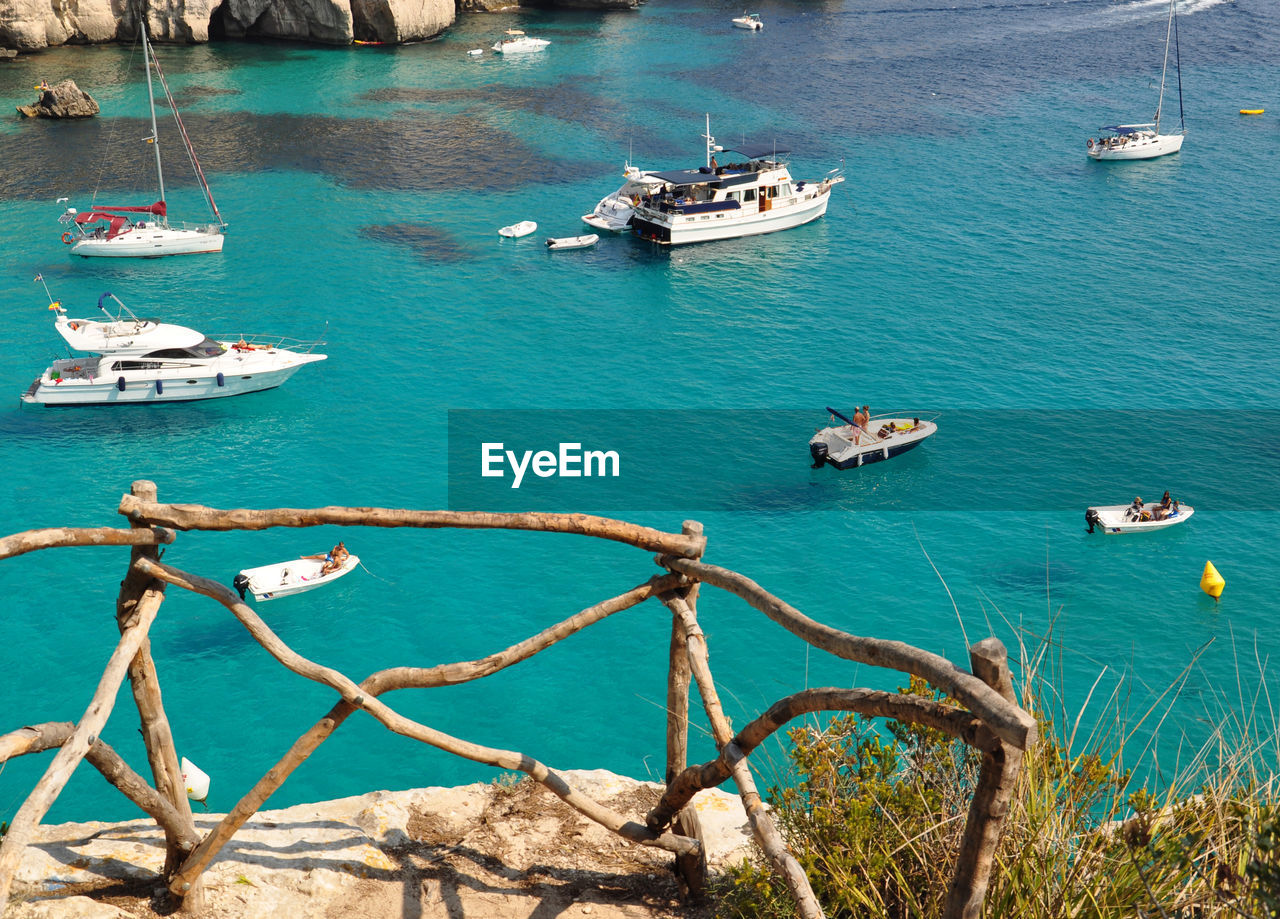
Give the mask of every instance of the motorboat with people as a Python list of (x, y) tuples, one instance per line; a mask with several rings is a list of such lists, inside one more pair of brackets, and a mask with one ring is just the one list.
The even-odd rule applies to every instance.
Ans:
[(509, 29), (504, 33), (504, 37), (491, 47), (494, 52), (505, 54), (528, 53), (542, 51), (551, 41), (530, 37), (523, 30)]
[(732, 23), (735, 28), (756, 31), (763, 30), (763, 23), (760, 18), (759, 14), (744, 12), (742, 16), (733, 19)]
[[(645, 173), (651, 179), (660, 180), (635, 205), (630, 227), (636, 236), (663, 245), (677, 245), (763, 234), (797, 227), (822, 217), (828, 208), (832, 188), (845, 180), (839, 169), (833, 169), (819, 181), (795, 181), (781, 157), (789, 151), (773, 143), (741, 143), (729, 149), (715, 144), (710, 131), (708, 114), (706, 132), (706, 165), (693, 169)], [(718, 155), (734, 161), (718, 164)]]
[(842, 470), (889, 459), (913, 449), (937, 431), (937, 425), (933, 420), (893, 415), (865, 416), (855, 413), (855, 419), (850, 419), (832, 408), (826, 407), (832, 421), (838, 418), (845, 424), (820, 428), (811, 439), (809, 445), (813, 469), (828, 464)]
[(1109, 534), (1148, 532), (1163, 529), (1186, 522), (1194, 513), (1194, 508), (1175, 499), (1171, 499), (1167, 491), (1160, 502), (1148, 505), (1138, 496), (1132, 504), (1089, 507), (1084, 514), (1089, 534), (1097, 529)]
[[(140, 32), (147, 81), (151, 134), (144, 139), (154, 152), (158, 199), (152, 204), (121, 206), (95, 205), (85, 212), (69, 206), (58, 219), (66, 228), (60, 237), (74, 255), (85, 257), (123, 257), (152, 258), (173, 255), (215, 253), (222, 252), (226, 225), (221, 217), (163, 73), (150, 47), (144, 21)], [(168, 215), (152, 77), (153, 68), (160, 84), (212, 218), (204, 224), (171, 224)]]
[(309, 556), (242, 570), (233, 578), (233, 585), (243, 601), (247, 593), (252, 593), (256, 601), (267, 601), (308, 591), (333, 583), (353, 570), (360, 562), (357, 556), (346, 552), (345, 548), (340, 542), (341, 554), (336, 552), (337, 548), (326, 554)]
[(626, 231), (630, 226), (635, 207), (643, 196), (651, 193), (663, 185), (662, 179), (650, 179), (650, 173), (643, 172), (628, 162), (624, 166), (624, 182), (618, 189), (601, 199), (591, 213), (582, 216), (583, 222), (596, 229), (616, 233)]
[(1180, 54), (1175, 55), (1178, 80), (1180, 115), (1180, 130), (1175, 133), (1160, 133), (1170, 42), (1172, 36), (1176, 42), (1175, 0), (1170, 0), (1164, 57), (1158, 102), (1153, 123), (1104, 126), (1098, 139), (1089, 138), (1086, 145), (1088, 156), (1095, 160), (1144, 160), (1180, 152), (1186, 132), (1182, 100), (1180, 73)]
[[(193, 401), (239, 395), (278, 387), (305, 364), (326, 360), (326, 355), (313, 352), (322, 342), (302, 343), (276, 336), (244, 335), (218, 340), (193, 329), (148, 318), (139, 319), (112, 293), (104, 293), (97, 302), (106, 319), (70, 319), (59, 301), (49, 303), (55, 314), (55, 329), (76, 356), (55, 360), (20, 397), (23, 403), (56, 406)], [(104, 304), (109, 299), (115, 303), (115, 316)]]

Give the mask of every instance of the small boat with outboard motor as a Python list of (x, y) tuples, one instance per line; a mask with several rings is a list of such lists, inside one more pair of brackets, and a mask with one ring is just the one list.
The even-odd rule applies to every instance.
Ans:
[(1166, 493), (1165, 499), (1153, 505), (1146, 505), (1139, 496), (1130, 505), (1118, 505), (1089, 507), (1084, 514), (1089, 534), (1100, 528), (1102, 533), (1113, 534), (1148, 532), (1164, 529), (1186, 522), (1194, 513), (1194, 507), (1169, 498)]
[(915, 417), (902, 417), (894, 415), (875, 416), (860, 425), (834, 409), (826, 407), (833, 419), (840, 418), (844, 425), (834, 425), (819, 429), (811, 439), (809, 445), (813, 469), (828, 464), (842, 470), (889, 459), (913, 449), (937, 431), (936, 422)]
[(233, 585), (243, 600), (249, 591), (257, 601), (267, 601), (308, 591), (334, 582), (352, 571), (359, 563), (359, 557), (345, 552), (345, 546), (340, 545), (343, 554), (336, 558), (333, 551), (320, 555), (308, 556), (253, 568), (241, 570), (234, 578)]

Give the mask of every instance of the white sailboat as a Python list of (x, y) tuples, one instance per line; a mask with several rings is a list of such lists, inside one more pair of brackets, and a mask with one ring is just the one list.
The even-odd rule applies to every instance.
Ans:
[[(1182, 100), (1180, 72), (1180, 55), (1177, 50), (1176, 35), (1175, 0), (1170, 0), (1166, 40), (1159, 98), (1154, 121), (1150, 123), (1105, 126), (1098, 138), (1090, 138), (1087, 142), (1087, 154), (1095, 160), (1132, 160), (1149, 159), (1178, 152), (1181, 148), (1186, 132)], [(1175, 63), (1178, 79), (1180, 118), (1180, 130), (1176, 133), (1160, 134), (1169, 49), (1171, 37), (1175, 46)]]
[[(154, 149), (159, 199), (151, 205), (119, 206), (96, 206), (82, 213), (69, 206), (58, 220), (68, 228), (62, 234), (62, 241), (71, 246), (71, 254), (87, 257), (149, 257), (221, 252), (226, 224), (221, 218), (159, 64), (149, 44), (144, 23), (140, 27), (147, 81), (152, 134), (145, 139)], [(212, 216), (212, 222), (198, 225), (171, 225), (168, 217), (152, 80), (153, 65), (167, 101), (173, 113), (177, 127)]]

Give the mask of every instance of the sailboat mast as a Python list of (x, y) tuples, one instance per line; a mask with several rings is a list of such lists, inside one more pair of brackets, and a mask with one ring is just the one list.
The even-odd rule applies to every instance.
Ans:
[(709, 112), (706, 115), (706, 128), (704, 136), (706, 140), (706, 166), (710, 169), (713, 151), (714, 137), (710, 134), (709, 121)]
[(1167, 25), (1166, 44), (1163, 61), (1160, 94), (1155, 119), (1155, 131), (1158, 136), (1161, 117), (1167, 70), (1168, 53), (1170, 41), (1172, 35), (1174, 8), (1175, 0), (1170, 0), (1169, 18)]
[(159, 198), (160, 202), (165, 202), (165, 194), (158, 137), (158, 130), (154, 100), (149, 47), (146, 30), (145, 17), (141, 24), (141, 31), (149, 100), (152, 134), (148, 141), (153, 145), (155, 154), (157, 176), (159, 187)]

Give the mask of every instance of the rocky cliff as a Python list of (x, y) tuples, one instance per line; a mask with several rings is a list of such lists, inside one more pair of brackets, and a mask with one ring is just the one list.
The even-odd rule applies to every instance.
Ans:
[[(151, 0), (146, 9), (148, 31), (156, 41), (203, 42), (213, 37), (239, 38), (246, 37), (277, 38), (347, 45), (354, 39), (398, 43), (435, 37), (455, 21), (455, 0), (173, 0), (164, 4)], [(0, 46), (30, 51), (61, 45), (133, 40), (138, 30), (138, 6), (109, 0), (0, 0)]]
[[(204, 42), (214, 38), (270, 38), (346, 45), (354, 40), (393, 43), (417, 41), (438, 36), (453, 23), (458, 12), (489, 12), (531, 6), (605, 10), (634, 9), (640, 0), (165, 0), (144, 0), (149, 33), (158, 41)], [(0, 47), (34, 52), (51, 46), (133, 40), (137, 33), (138, 5), (111, 0), (0, 0)]]
[[(481, 916), (487, 919), (520, 919), (542, 915), (584, 919), (696, 919), (706, 913), (682, 903), (668, 852), (629, 843), (585, 819), (535, 782), (370, 793), (360, 797), (259, 813), (246, 824), (204, 873), (206, 919), (277, 919), (288, 917), (380, 919), (391, 916)], [(132, 916), (155, 916), (149, 905), (164, 859), (164, 835), (152, 821), (43, 826), (24, 853), (7, 919), (127, 919)], [(742, 859), (750, 852), (745, 813), (738, 797), (713, 788), (695, 796), (711, 870)], [(621, 813), (640, 816), (656, 802), (662, 788), (602, 771), (567, 773), (574, 786)], [(222, 815), (196, 812), (197, 830), (207, 833)]]

